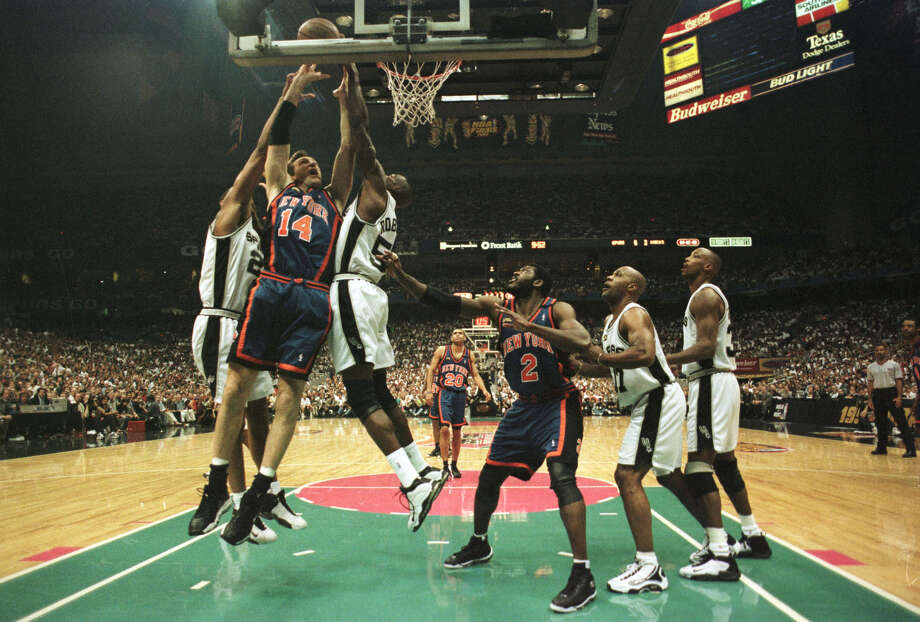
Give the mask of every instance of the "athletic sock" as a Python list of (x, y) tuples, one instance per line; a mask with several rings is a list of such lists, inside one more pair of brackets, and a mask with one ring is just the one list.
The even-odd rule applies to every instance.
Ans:
[(262, 466), (259, 470), (259, 474), (264, 475), (270, 483), (275, 477), (276, 473), (276, 469), (270, 468), (271, 467)]
[(446, 469), (447, 469), (449, 465), (448, 466), (448, 461), (444, 460), (443, 463), (443, 468)]
[(271, 477), (261, 472), (261, 470), (254, 478), (250, 490), (255, 492), (261, 496), (268, 492), (271, 482)]
[(393, 469), (403, 487), (409, 487), (418, 477), (418, 471), (413, 466), (405, 450), (401, 448), (386, 456), (387, 460)]
[(573, 559), (573, 569), (577, 569), (585, 571), (590, 570), (590, 560)]
[(240, 492), (234, 492), (230, 494), (233, 504), (233, 509), (238, 510), (240, 506), (240, 502), (242, 498), (244, 493)]
[(486, 540), (487, 538), (487, 533), (481, 534), (482, 535), (474, 533), (472, 536), (481, 540)]
[(650, 564), (653, 565), (658, 565), (657, 555), (654, 551), (648, 552), (636, 551), (635, 559), (642, 565)]
[(276, 477), (271, 483), (270, 486), (270, 492), (275, 495), (281, 495), (282, 489)]
[(208, 486), (211, 491), (226, 491), (227, 487), (227, 476), (228, 468), (227, 464), (219, 465), (211, 464), (208, 480)]
[(412, 442), (402, 448), (405, 452), (409, 459), (413, 468), (419, 473), (428, 466), (414, 440)]
[(725, 557), (729, 556), (730, 552), (727, 539), (727, 534), (724, 528), (707, 527), (705, 530), (709, 540), (709, 547), (711, 552), (716, 556), (721, 557)]
[(761, 535), (762, 531), (757, 524), (754, 518), (753, 514), (747, 515), (739, 515), (739, 517), (743, 534), (747, 536), (754, 536)]

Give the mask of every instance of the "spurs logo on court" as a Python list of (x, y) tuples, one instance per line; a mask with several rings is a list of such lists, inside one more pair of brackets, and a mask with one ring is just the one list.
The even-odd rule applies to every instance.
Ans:
[(708, 439), (711, 439), (711, 434), (707, 426), (703, 425), (699, 425), (698, 428), (699, 432)]

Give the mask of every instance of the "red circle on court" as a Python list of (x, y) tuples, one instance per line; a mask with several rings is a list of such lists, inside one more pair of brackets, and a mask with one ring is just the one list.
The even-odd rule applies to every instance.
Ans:
[[(296, 493), (299, 498), (310, 503), (333, 508), (375, 513), (406, 513), (405, 501), (399, 491), (399, 484), (395, 474), (379, 474), (347, 477), (319, 482), (305, 486)], [(508, 478), (502, 488), (497, 513), (522, 513), (558, 510), (556, 495), (549, 487), (549, 475), (541, 472), (535, 474), (527, 483), (514, 478)], [(460, 479), (450, 479), (431, 509), (431, 515), (452, 516), (471, 514), (478, 480), (478, 471), (469, 471)], [(587, 506), (620, 496), (617, 487), (609, 482), (587, 477), (577, 477), (577, 482)]]

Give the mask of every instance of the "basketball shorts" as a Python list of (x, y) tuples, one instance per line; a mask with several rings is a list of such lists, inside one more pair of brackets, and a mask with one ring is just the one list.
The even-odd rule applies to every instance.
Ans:
[(689, 452), (696, 452), (711, 448), (717, 453), (726, 453), (734, 450), (738, 442), (740, 411), (740, 388), (734, 374), (730, 372), (720, 372), (701, 377), (690, 381), (688, 389), (687, 439)]
[(332, 318), (328, 290), (326, 284), (300, 279), (291, 279), (262, 272), (250, 293), (239, 331), (230, 355), (232, 360), (250, 368), (268, 370), (276, 366), (279, 374), (298, 379), (307, 379), (316, 356), (328, 333)]
[(439, 396), (440, 390), (436, 389), (432, 396), (432, 403), (429, 409), (429, 418), (440, 422), (439, 407)]
[[(216, 404), (220, 404), (227, 375), (229, 356), (237, 326), (237, 320), (231, 317), (199, 314), (195, 320), (192, 338), (192, 348), (194, 361), (198, 370), (207, 381), (212, 399)], [(274, 390), (271, 376), (266, 370), (258, 374), (246, 402), (254, 401), (271, 395)]]
[(375, 370), (392, 367), (395, 363), (394, 352), (387, 333), (388, 311), (388, 298), (386, 293), (375, 284), (359, 278), (335, 279), (330, 292), (330, 296), (333, 313), (333, 322), (330, 340), (330, 351), (336, 373), (359, 364), (372, 364)]
[(466, 392), (447, 389), (441, 389), (434, 397), (432, 409), (441, 425), (450, 425), (451, 427), (458, 428), (468, 424), (465, 417), (466, 399)]
[(512, 475), (524, 481), (528, 480), (544, 461), (558, 460), (576, 469), (583, 435), (583, 424), (580, 392), (572, 391), (556, 399), (533, 403), (518, 399), (510, 407), (496, 430), (486, 462), (496, 466), (510, 467)]
[(686, 404), (683, 393), (678, 384), (673, 382), (643, 394), (633, 405), (630, 416), (630, 420), (622, 441), (618, 457), (619, 464), (635, 466), (650, 463), (654, 475), (664, 475), (681, 467), (683, 444), (683, 424), (686, 412)]

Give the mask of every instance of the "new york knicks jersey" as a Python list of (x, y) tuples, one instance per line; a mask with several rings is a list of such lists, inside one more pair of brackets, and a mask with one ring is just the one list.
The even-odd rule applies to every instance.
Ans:
[(199, 292), (203, 308), (214, 308), (238, 314), (242, 314), (253, 280), (257, 277), (262, 266), (263, 257), (260, 248), (260, 237), (250, 217), (234, 231), (228, 235), (216, 236), (213, 232), (213, 221), (209, 228), (206, 238), (199, 282)]
[(357, 198), (352, 202), (346, 210), (335, 251), (336, 274), (358, 274), (377, 284), (385, 273), (385, 268), (373, 255), (393, 248), (397, 232), (396, 201), (388, 191), (385, 212), (373, 223), (366, 222), (357, 215)]
[(471, 374), (471, 367), (470, 360), (471, 354), (468, 348), (464, 345), (462, 354), (458, 357), (454, 356), (451, 344), (448, 344), (438, 366), (435, 378), (435, 382), (440, 388), (457, 391), (465, 391), (469, 383), (469, 378)]
[(713, 358), (682, 364), (682, 372), (688, 376), (703, 374), (707, 371), (735, 371), (735, 361), (731, 338), (729, 306), (727, 299), (718, 287), (710, 283), (704, 283), (691, 295), (686, 308), (683, 320), (683, 349), (687, 349), (695, 344), (697, 340), (697, 328), (696, 319), (690, 311), (693, 298), (706, 288), (714, 290), (722, 300), (724, 305), (724, 312), (718, 323), (715, 352)]
[[(647, 392), (673, 382), (674, 378), (667, 364), (665, 355), (661, 346), (657, 332), (653, 326), (655, 349), (655, 359), (651, 366), (628, 369), (610, 369), (618, 395), (619, 406), (626, 407), (632, 405)], [(603, 348), (606, 353), (617, 353), (626, 351), (631, 345), (620, 333), (620, 320), (627, 311), (635, 307), (646, 313), (648, 312), (638, 303), (629, 303), (616, 318), (608, 317), (603, 334)]]
[(326, 190), (321, 188), (304, 191), (291, 182), (272, 202), (269, 211), (270, 228), (263, 240), (263, 253), (265, 260), (265, 269), (283, 276), (327, 283), (331, 283), (333, 268), (330, 257), (341, 219), (334, 202)]
[[(523, 398), (547, 398), (565, 393), (575, 387), (563, 372), (563, 366), (569, 355), (563, 352), (557, 352), (548, 341), (532, 333), (515, 330), (511, 325), (512, 320), (500, 311), (498, 319), (501, 349), (504, 359), (504, 372), (510, 387)], [(552, 306), (556, 302), (556, 298), (546, 297), (529, 320), (534, 323), (555, 328), (555, 324), (552, 315)], [(508, 307), (515, 311), (515, 301), (511, 300)]]

